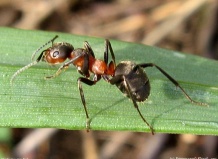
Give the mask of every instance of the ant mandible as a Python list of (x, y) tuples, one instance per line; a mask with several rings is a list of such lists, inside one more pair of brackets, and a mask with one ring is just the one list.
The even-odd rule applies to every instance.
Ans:
[[(134, 106), (142, 119), (150, 129), (152, 134), (154, 134), (154, 129), (146, 120), (143, 116), (139, 109), (137, 102), (141, 102), (145, 101), (148, 97), (150, 93), (150, 83), (148, 78), (143, 68), (151, 67), (155, 67), (157, 69), (172, 82), (175, 86), (179, 88), (188, 100), (193, 103), (200, 105), (206, 105), (205, 103), (201, 103), (193, 100), (179, 84), (179, 83), (161, 68), (153, 63), (147, 63), (137, 64), (131, 61), (122, 61), (116, 66), (115, 58), (113, 50), (110, 41), (106, 39), (105, 42), (104, 60), (100, 60), (96, 59), (93, 51), (91, 47), (87, 41), (84, 42), (84, 48), (74, 49), (72, 45), (68, 43), (53, 43), (58, 36), (56, 36), (48, 42), (38, 49), (36, 51), (32, 56), (32, 60), (34, 58), (35, 54), (45, 46), (52, 42), (52, 46), (42, 52), (36, 60), (20, 69), (13, 75), (11, 79), (11, 84), (15, 77), (22, 72), (32, 66), (36, 64), (40, 61), (44, 61), (50, 64), (56, 64), (63, 63), (67, 58), (69, 61), (64, 63), (58, 70), (54, 75), (45, 77), (46, 79), (55, 77), (59, 75), (63, 69), (67, 69), (71, 63), (72, 64), (77, 67), (78, 71), (83, 77), (78, 77), (78, 86), (80, 93), (81, 98), (84, 108), (86, 115), (86, 126), (87, 132), (90, 128), (90, 121), (88, 113), (85, 99), (82, 87), (82, 83), (92, 86), (102, 78), (106, 81), (113, 85), (116, 85), (120, 90), (123, 93), (129, 98), (130, 98)], [(112, 60), (108, 65), (108, 56), (109, 50), (112, 58)], [(94, 74), (93, 75), (93, 79), (90, 81), (90, 73)]]

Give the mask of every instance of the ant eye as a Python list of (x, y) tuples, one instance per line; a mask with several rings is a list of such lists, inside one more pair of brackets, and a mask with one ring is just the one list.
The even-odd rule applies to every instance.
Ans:
[(60, 54), (59, 51), (54, 51), (56, 52), (53, 52), (51, 56), (54, 58), (58, 58), (59, 54)]

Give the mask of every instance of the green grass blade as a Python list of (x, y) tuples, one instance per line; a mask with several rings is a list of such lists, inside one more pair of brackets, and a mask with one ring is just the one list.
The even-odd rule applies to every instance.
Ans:
[[(80, 77), (75, 67), (71, 66), (68, 70), (56, 78), (49, 80), (44, 80), (45, 76), (55, 73), (58, 67), (49, 66), (45, 63), (41, 62), (20, 74), (15, 80), (13, 86), (10, 85), (10, 78), (17, 70), (31, 62), (31, 55), (36, 49), (57, 35), (60, 37), (55, 42), (69, 42), (76, 48), (83, 47), (83, 41), (88, 41), (92, 47), (98, 59), (103, 59), (104, 45), (104, 39), (51, 32), (33, 31), (29, 31), (5, 28), (0, 28), (0, 52), (1, 56), (0, 67), (0, 127), (23, 127), (30, 128), (49, 127), (78, 130), (85, 129), (85, 113), (81, 101), (77, 85), (77, 78)], [(138, 44), (111, 40), (111, 43), (115, 53), (117, 63), (123, 60), (130, 60), (139, 63), (155, 63), (176, 79), (192, 98), (195, 100), (208, 103), (209, 107), (200, 106), (190, 103), (178, 89), (164, 76), (159, 71), (154, 68), (149, 68), (145, 69), (150, 80), (151, 84), (151, 94), (148, 100), (143, 103), (139, 103), (139, 107), (146, 120), (154, 127), (155, 132), (176, 133), (188, 133), (199, 134), (218, 135), (218, 62), (195, 56)], [(149, 128), (143, 122), (129, 99), (124, 96), (116, 87), (102, 80), (92, 87), (84, 85), (83, 86), (89, 114), (91, 118), (91, 128), (94, 130), (122, 130), (150, 132)]]

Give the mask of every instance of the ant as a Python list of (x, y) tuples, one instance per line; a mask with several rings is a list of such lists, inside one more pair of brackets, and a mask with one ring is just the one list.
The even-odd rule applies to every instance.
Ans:
[[(91, 47), (87, 41), (84, 42), (84, 48), (75, 49), (71, 44), (62, 42), (54, 43), (54, 40), (59, 36), (55, 36), (55, 37), (46, 43), (35, 51), (32, 56), (32, 60), (39, 51), (44, 47), (50, 43), (52, 43), (52, 46), (42, 52), (36, 60), (15, 72), (11, 79), (11, 84), (15, 77), (22, 72), (32, 66), (37, 64), (40, 61), (44, 61), (51, 65), (62, 63), (67, 59), (70, 60), (61, 65), (55, 74), (44, 78), (48, 79), (53, 78), (57, 76), (61, 73), (63, 69), (67, 69), (71, 63), (72, 64), (77, 67), (78, 71), (83, 77), (78, 77), (78, 86), (80, 93), (81, 98), (84, 108), (86, 116), (86, 128), (88, 132), (90, 128), (90, 121), (88, 113), (85, 99), (82, 87), (82, 83), (86, 84), (90, 86), (94, 85), (102, 78), (109, 83), (118, 87), (119, 90), (129, 98), (130, 98), (140, 117), (146, 124), (150, 129), (152, 134), (154, 134), (154, 129), (146, 120), (143, 116), (139, 109), (137, 102), (141, 102), (145, 101), (148, 97), (150, 93), (150, 83), (148, 77), (143, 69), (149, 67), (154, 67), (157, 69), (172, 82), (175, 86), (179, 88), (188, 100), (192, 103), (200, 105), (206, 105), (205, 103), (201, 103), (193, 100), (180, 85), (177, 81), (173, 78), (160, 67), (153, 63), (147, 63), (137, 64), (131, 61), (122, 61), (117, 65), (116, 65), (114, 53), (110, 42), (107, 38), (105, 41), (104, 60), (96, 59), (93, 51)], [(109, 51), (113, 60), (108, 64), (108, 57)], [(92, 80), (90, 78), (90, 73), (94, 74)]]

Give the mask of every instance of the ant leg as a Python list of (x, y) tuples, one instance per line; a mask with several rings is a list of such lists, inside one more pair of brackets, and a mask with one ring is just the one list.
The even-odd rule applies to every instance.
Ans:
[(145, 63), (143, 64), (139, 64), (137, 65), (144, 68), (149, 67), (155, 67), (164, 75), (177, 87), (181, 88), (180, 89), (184, 94), (187, 99), (192, 103), (194, 103), (200, 105), (208, 105), (205, 103), (198, 102), (193, 100), (180, 85), (177, 81), (173, 78), (161, 68), (155, 64), (153, 63)]
[(108, 63), (108, 39), (105, 40), (105, 46), (104, 57), (104, 61), (107, 65)]
[(141, 113), (138, 107), (138, 106), (137, 102), (133, 99), (133, 96), (130, 90), (130, 87), (125, 78), (125, 76), (123, 76), (125, 86), (128, 93), (134, 105), (134, 106), (137, 110), (139, 114), (142, 119), (147, 125), (150, 129), (153, 136), (154, 134), (154, 130), (151, 125), (147, 122)]
[(72, 59), (65, 63), (61, 66), (59, 68), (55, 74), (50, 76), (46, 76), (45, 79), (49, 79), (57, 77), (63, 70), (63, 69), (66, 70), (69, 66), (71, 64), (76, 60), (85, 54), (82, 54)]
[(79, 89), (82, 102), (82, 104), (83, 104), (86, 115), (86, 127), (87, 133), (90, 129), (90, 121), (87, 109), (85, 98), (84, 93), (83, 91), (81, 82), (82, 82), (90, 86), (94, 85), (94, 83), (95, 85), (98, 79), (99, 81), (100, 77), (98, 78), (95, 79), (97, 80), (93, 80), (93, 81), (83, 77), (79, 77), (77, 81), (78, 81), (78, 87)]
[(86, 42), (85, 40), (84, 45), (85, 50), (86, 50), (95, 58), (94, 52), (93, 51), (91, 47), (87, 41)]
[(84, 55), (84, 62), (82, 67), (80, 71), (79, 69), (79, 71), (83, 76), (90, 77), (89, 70), (89, 56), (86, 52)]
[(148, 123), (141, 113), (138, 106), (137, 102), (134, 100), (133, 95), (130, 89), (130, 87), (127, 81), (126, 80), (125, 76), (121, 75), (113, 77), (110, 81), (109, 81), (112, 85), (118, 83), (116, 82), (122, 81), (124, 82), (125, 88), (129, 96), (129, 97), (132, 101), (134, 106), (138, 112), (141, 118), (146, 124), (150, 129), (153, 136), (154, 134), (154, 130), (152, 126)]
[(63, 70), (64, 68), (64, 70), (68, 69), (68, 68), (70, 64), (66, 63), (64, 64), (60, 67), (59, 68), (55, 74), (50, 76), (46, 76), (45, 79), (51, 79), (57, 77), (59, 74), (60, 76), (60, 74)]
[(105, 39), (105, 47), (104, 56), (104, 60), (107, 65), (108, 61), (108, 51), (110, 50), (111, 55), (113, 63), (114, 63), (114, 66), (116, 66), (115, 57), (111, 44), (109, 40), (107, 39)]
[[(59, 68), (55, 74), (50, 76), (45, 77), (45, 79), (49, 79), (57, 77), (63, 70), (64, 68), (64, 70), (68, 69), (69, 65), (73, 63), (73, 61), (74, 61), (83, 55), (83, 54), (79, 56), (75, 58), (74, 58), (69, 61), (65, 63), (60, 67)], [(89, 68), (89, 58), (88, 54), (84, 54), (84, 63), (82, 68), (81, 69), (80, 71), (79, 69), (79, 73), (87, 77), (91, 76), (89, 74), (88, 66)]]

